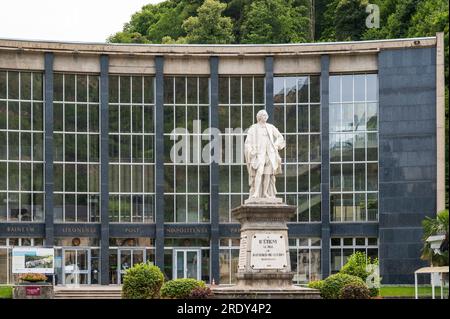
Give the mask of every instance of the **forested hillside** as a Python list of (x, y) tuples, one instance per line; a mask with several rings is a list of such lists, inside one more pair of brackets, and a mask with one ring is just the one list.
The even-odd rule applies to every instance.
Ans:
[[(448, 126), (448, 72), (448, 33), (449, 29), (448, 0), (370, 0), (370, 4), (377, 4), (380, 10), (380, 21), (379, 28), (367, 28), (366, 24), (368, 0), (220, 0), (167, 0), (154, 5), (149, 4), (134, 14), (129, 22), (125, 24), (123, 30), (112, 35), (107, 41), (114, 43), (200, 43), (208, 44), (247, 43), (294, 43), (328, 41), (342, 41), (433, 36), (438, 32), (445, 32), (445, 39), (446, 120)], [(448, 191), (448, 159), (447, 157), (446, 183)], [(446, 133), (446, 150), (448, 155), (448, 127)]]

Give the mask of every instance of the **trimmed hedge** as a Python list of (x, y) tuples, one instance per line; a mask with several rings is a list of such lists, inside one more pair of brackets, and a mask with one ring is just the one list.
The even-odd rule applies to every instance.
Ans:
[(315, 280), (317, 281), (312, 281), (308, 283), (308, 286), (309, 288), (321, 290), (323, 286), (324, 280)]
[(366, 285), (365, 284), (355, 283), (351, 283), (346, 285), (340, 290), (340, 296), (339, 294), (340, 299), (370, 299), (370, 292)]
[(323, 282), (322, 288), (320, 289), (321, 295), (324, 299), (339, 299), (341, 289), (345, 286), (349, 284), (360, 284), (365, 286), (365, 284), (361, 278), (354, 276), (341, 273), (337, 273), (326, 278)]
[(200, 288), (206, 288), (206, 284), (202, 281), (190, 278), (181, 278), (179, 279), (171, 280), (165, 283), (164, 284), (161, 289), (161, 297), (165, 298), (180, 299), (185, 299), (190, 298), (191, 294), (195, 289)]
[(126, 271), (123, 281), (122, 292), (122, 298), (129, 299), (150, 299), (159, 298), (160, 289), (164, 282), (164, 275), (158, 267), (148, 263), (142, 263), (140, 264), (136, 264), (131, 268)]

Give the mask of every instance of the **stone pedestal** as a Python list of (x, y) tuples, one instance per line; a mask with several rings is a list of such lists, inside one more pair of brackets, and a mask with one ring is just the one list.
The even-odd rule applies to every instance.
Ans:
[(226, 287), (214, 287), (213, 291), (216, 297), (221, 298), (320, 298), (318, 290), (300, 287), (292, 285), (293, 274), (290, 263), (287, 222), (294, 216), (296, 207), (284, 204), (281, 199), (271, 200), (259, 200), (248, 200), (242, 205), (232, 210), (232, 214), (241, 223), (241, 234), (237, 285)]
[(13, 299), (54, 299), (54, 288), (52, 284), (44, 284), (46, 283), (41, 284), (37, 283), (38, 284), (21, 284), (14, 286), (13, 291)]

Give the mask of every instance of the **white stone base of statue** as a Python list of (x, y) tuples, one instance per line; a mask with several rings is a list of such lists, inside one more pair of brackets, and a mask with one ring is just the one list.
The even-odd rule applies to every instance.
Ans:
[(287, 222), (294, 216), (296, 207), (284, 204), (281, 199), (260, 199), (256, 201), (248, 200), (242, 205), (232, 210), (232, 214), (241, 223), (239, 261), (236, 285), (225, 287), (214, 287), (213, 292), (217, 298), (321, 298), (318, 290), (296, 286), (292, 284), (293, 274), (290, 263)]

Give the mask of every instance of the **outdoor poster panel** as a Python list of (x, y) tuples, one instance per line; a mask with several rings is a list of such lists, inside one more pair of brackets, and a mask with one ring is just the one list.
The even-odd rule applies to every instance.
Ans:
[(54, 249), (52, 248), (19, 247), (13, 248), (12, 255), (12, 273), (35, 273), (54, 274)]

